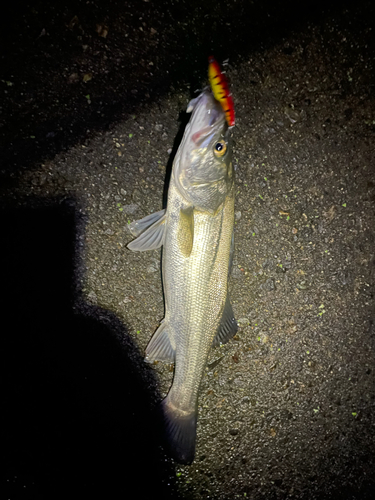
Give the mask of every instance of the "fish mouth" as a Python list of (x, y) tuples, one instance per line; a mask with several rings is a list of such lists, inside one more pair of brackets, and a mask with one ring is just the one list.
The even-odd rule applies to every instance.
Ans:
[(225, 123), (225, 115), (219, 103), (209, 91), (204, 91), (198, 98), (196, 105), (195, 105), (191, 119), (191, 124), (190, 137), (195, 146), (204, 147), (204, 143), (211, 138), (213, 133), (216, 133), (219, 128), (222, 128)]
[(229, 130), (223, 109), (220, 104), (214, 97), (210, 91), (206, 90), (189, 104), (188, 110), (192, 110), (192, 115), (189, 122), (186, 127), (184, 135), (176, 156), (175, 162), (172, 174), (175, 180), (177, 189), (186, 199), (191, 201), (191, 190), (202, 184), (206, 187), (218, 181), (218, 175), (221, 176), (219, 172), (212, 173), (206, 171), (205, 165), (218, 162), (210, 162), (213, 155), (211, 148), (216, 137), (225, 139)]

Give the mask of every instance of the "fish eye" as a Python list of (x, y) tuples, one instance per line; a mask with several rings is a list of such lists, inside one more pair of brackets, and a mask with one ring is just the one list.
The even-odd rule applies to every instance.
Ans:
[(220, 141), (216, 143), (214, 147), (214, 153), (216, 157), (222, 157), (225, 153), (227, 149), (227, 146), (225, 141)]

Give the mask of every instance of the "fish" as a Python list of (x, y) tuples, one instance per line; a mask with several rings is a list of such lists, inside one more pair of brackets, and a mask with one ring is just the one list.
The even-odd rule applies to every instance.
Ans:
[(235, 115), (233, 99), (232, 94), (230, 93), (228, 81), (225, 74), (221, 69), (220, 66), (213, 56), (208, 57), (209, 64), (208, 71), (208, 75), (211, 88), (215, 98), (219, 101), (225, 113), (227, 122), (229, 127), (233, 127), (235, 124)]
[(192, 113), (173, 162), (166, 208), (130, 224), (130, 230), (136, 238), (126, 246), (133, 251), (145, 251), (162, 247), (162, 276), (165, 306), (165, 316), (146, 348), (146, 360), (150, 362), (157, 360), (175, 364), (173, 382), (167, 395), (161, 403), (161, 410), (167, 448), (174, 459), (183, 464), (192, 464), (195, 454), (199, 388), (211, 347), (226, 343), (238, 330), (228, 293), (228, 281), (233, 253), (234, 207), (235, 194), (230, 131), (222, 108), (209, 89), (205, 89), (200, 95), (189, 103), (187, 111)]

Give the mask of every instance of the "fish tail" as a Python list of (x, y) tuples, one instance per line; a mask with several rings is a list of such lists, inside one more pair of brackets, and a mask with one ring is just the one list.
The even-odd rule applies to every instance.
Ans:
[(190, 464), (193, 462), (195, 454), (196, 433), (197, 419), (197, 409), (190, 413), (180, 410), (171, 403), (169, 396), (167, 396), (161, 403), (166, 441), (167, 446), (171, 454), (175, 460), (182, 464)]

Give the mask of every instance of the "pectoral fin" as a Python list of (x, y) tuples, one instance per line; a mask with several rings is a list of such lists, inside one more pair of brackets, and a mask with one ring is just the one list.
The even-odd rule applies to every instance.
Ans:
[(177, 236), (177, 240), (179, 248), (181, 252), (184, 257), (189, 257), (191, 253), (193, 245), (194, 237), (194, 211), (192, 206), (188, 208), (180, 210), (178, 227)]
[(166, 219), (165, 210), (162, 210), (137, 221), (133, 222), (130, 226), (130, 230), (133, 235), (139, 235), (138, 237), (127, 245), (128, 249), (135, 251), (144, 251), (156, 249), (162, 246), (164, 242), (165, 228), (165, 221)]
[(233, 310), (228, 295), (227, 296), (226, 301), (223, 313), (217, 333), (213, 341), (212, 346), (216, 346), (227, 343), (236, 333), (238, 329), (238, 326), (234, 316)]
[(166, 210), (164, 208), (163, 210), (153, 213), (139, 220), (132, 222), (128, 227), (132, 235), (136, 237), (138, 236), (156, 222), (163, 218), (165, 214)]
[(151, 339), (146, 349), (146, 360), (150, 362), (157, 360), (172, 363), (174, 363), (175, 359), (175, 350), (172, 345), (168, 333), (168, 329), (165, 320), (163, 320)]

